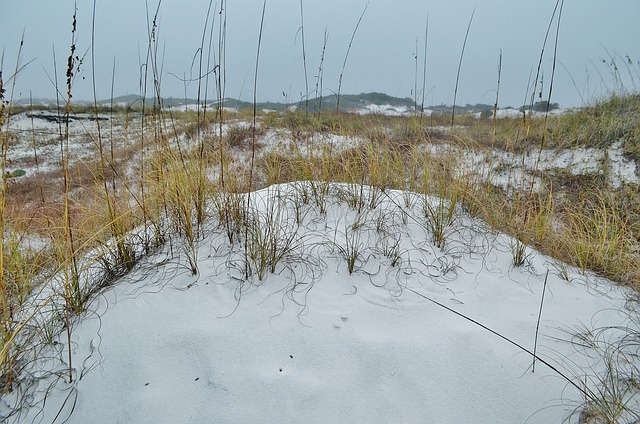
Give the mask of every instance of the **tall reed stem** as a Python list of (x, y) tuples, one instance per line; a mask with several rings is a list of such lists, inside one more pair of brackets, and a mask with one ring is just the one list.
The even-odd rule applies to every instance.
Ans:
[(303, 4), (303, 0), (300, 0), (301, 29), (302, 54), (304, 71), (305, 85), (305, 113), (308, 113), (309, 105), (309, 89), (307, 68), (306, 57), (305, 39), (304, 28), (304, 17)]
[(452, 111), (451, 126), (453, 128), (455, 124), (455, 116), (457, 96), (461, 69), (465, 50), (470, 30), (475, 13), (475, 6), (470, 19), (467, 28), (460, 57), (457, 73), (454, 94)]
[(69, 141), (70, 137), (69, 128), (71, 108), (72, 86), (78, 58), (75, 54), (76, 48), (76, 22), (77, 7), (74, 3), (74, 10), (72, 26), (72, 34), (70, 52), (67, 63), (66, 79), (67, 93), (65, 112), (65, 127), (64, 140), (61, 147), (62, 153), (62, 163), (64, 186), (64, 213), (65, 253), (63, 257), (64, 262), (65, 286), (65, 301), (66, 305), (65, 312), (68, 348), (69, 382), (73, 382), (73, 373), (71, 349), (71, 332), (70, 313), (77, 309), (80, 292), (79, 274), (74, 243), (74, 236), (72, 228), (70, 205), (70, 185), (69, 162)]
[(502, 49), (500, 49), (498, 67), (498, 72), (496, 93), (496, 97), (493, 110), (493, 117), (492, 140), (492, 149), (495, 145), (497, 126), (497, 115), (499, 99), (500, 87), (501, 80), (502, 60)]
[[(552, 92), (556, 66), (559, 34), (562, 12), (564, 0), (557, 0), (545, 37), (540, 57), (535, 83), (537, 88), (537, 83), (540, 71), (544, 51), (550, 30), (556, 13), (558, 14), (554, 46), (552, 72), (548, 97), (542, 130), (542, 138), (539, 146), (538, 153), (534, 166), (534, 169), (538, 169), (541, 159), (542, 152), (545, 146), (547, 129), (548, 115)], [(532, 195), (534, 187), (534, 179), (532, 176), (529, 188), (530, 195)], [(540, 100), (542, 100), (542, 88), (540, 89)], [(531, 113), (533, 108), (533, 94), (532, 96)], [(542, 101), (540, 103), (542, 108)]]
[(539, 311), (536, 328), (534, 344), (532, 366), (532, 372), (535, 372), (535, 367), (537, 355), (537, 346), (539, 329), (545, 296), (547, 286), (547, 282), (549, 273), (549, 270), (547, 269), (544, 281)]
[(225, 189), (225, 168), (224, 147), (223, 132), (224, 96), (225, 80), (226, 76), (225, 72), (226, 66), (226, 1), (222, 0), (220, 4), (218, 34), (218, 64), (214, 66), (216, 81), (217, 102), (219, 114), (218, 127), (219, 160), (220, 162), (220, 185), (224, 192)]
[[(5, 216), (7, 187), (6, 174), (7, 152), (9, 145), (9, 138), (8, 133), (3, 132), (5, 116), (5, 100), (4, 95), (5, 91), (3, 83), (2, 68), (2, 64), (4, 57), (0, 58), (0, 135), (1, 149), (0, 177), (1, 181), (0, 194), (0, 310), (2, 323), (0, 339), (2, 348), (9, 350), (9, 337), (11, 321), (10, 307), (6, 288), (5, 265), (5, 244), (6, 214)], [(6, 364), (4, 360), (1, 364), (2, 374), (8, 374), (8, 385), (11, 386), (12, 377), (10, 360)], [(9, 354), (6, 358), (10, 358)]]
[(325, 28), (323, 40), (323, 45), (320, 60), (317, 79), (315, 88), (316, 98), (318, 101), (317, 112), (319, 117), (321, 110), (322, 106), (323, 86), (323, 73), (324, 59), (328, 38), (327, 29)]
[(426, 92), (427, 70), (427, 64), (428, 42), (429, 16), (427, 13), (427, 15), (425, 29), (424, 53), (423, 62), (423, 71), (422, 92), (420, 116), (421, 121), (424, 114), (424, 107)]
[[(257, 88), (260, 50), (262, 39), (264, 24), (264, 20), (266, 8), (267, 0), (264, 0), (262, 10), (256, 57), (254, 80), (253, 101), (252, 143), (251, 144), (251, 158), (249, 174), (249, 180), (246, 207), (246, 211), (249, 211), (251, 198), (251, 194), (253, 189), (253, 175), (255, 163), (256, 132), (257, 116)], [(245, 277), (248, 277), (250, 273), (249, 266), (248, 241), (248, 234), (249, 226), (245, 224)]]
[(339, 78), (339, 84), (337, 93), (337, 97), (336, 112), (339, 112), (340, 99), (342, 83), (344, 72), (351, 48), (356, 34), (361, 22), (368, 7), (369, 3), (368, 2), (358, 20), (353, 32), (347, 49)]

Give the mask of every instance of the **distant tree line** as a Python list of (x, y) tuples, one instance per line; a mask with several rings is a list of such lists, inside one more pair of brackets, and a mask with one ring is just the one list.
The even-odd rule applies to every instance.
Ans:
[(540, 101), (542, 102), (537, 102), (532, 105), (528, 105), (520, 107), (519, 109), (521, 112), (524, 111), (532, 110), (535, 112), (546, 112), (554, 110), (560, 107), (558, 103), (550, 103), (547, 101)]

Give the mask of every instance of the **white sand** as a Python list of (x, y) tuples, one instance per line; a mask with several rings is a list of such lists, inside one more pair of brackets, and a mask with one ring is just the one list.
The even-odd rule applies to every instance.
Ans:
[[(172, 247), (176, 257), (170, 258), (168, 249), (141, 262), (135, 271), (96, 297), (74, 328), (72, 339), (74, 383), (64, 381), (66, 339), (63, 335), (48, 356), (59, 359), (33, 365), (42, 375), (52, 369), (61, 375), (42, 379), (29, 400), (32, 406), (8, 422), (33, 423), (372, 423), (559, 423), (576, 409), (584, 396), (545, 364), (538, 363), (533, 374), (531, 356), (478, 326), (416, 295), (416, 291), (477, 321), (532, 350), (545, 273), (550, 269), (538, 344), (538, 354), (579, 384), (586, 376), (603, 370), (600, 361), (591, 361), (568, 342), (572, 336), (562, 330), (626, 324), (624, 291), (605, 281), (570, 271), (571, 283), (557, 277), (553, 260), (530, 250), (528, 267), (512, 268), (508, 237), (495, 234), (483, 225), (458, 214), (443, 250), (434, 247), (421, 217), (419, 200), (409, 212), (412, 217), (404, 225), (401, 193), (393, 192), (368, 214), (360, 233), (363, 252), (354, 273), (350, 275), (336, 245), (344, 247), (357, 213), (336, 201), (335, 190), (346, 190), (348, 186), (336, 186), (326, 214), (320, 216), (314, 206), (305, 206), (307, 216), (297, 231), (301, 247), (263, 280), (240, 281), (242, 249), (230, 247), (223, 232), (212, 229), (199, 246), (199, 275), (191, 276), (178, 243)], [(256, 208), (264, 213), (272, 195), (286, 198), (281, 227), (291, 226), (294, 185), (260, 191)], [(391, 235), (400, 238), (401, 261), (395, 268), (381, 252), (385, 238), (375, 230), (375, 221), (383, 222)]]

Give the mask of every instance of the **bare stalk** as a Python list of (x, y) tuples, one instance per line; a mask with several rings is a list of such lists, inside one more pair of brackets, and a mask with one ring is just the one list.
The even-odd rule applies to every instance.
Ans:
[(429, 22), (429, 15), (427, 14), (425, 29), (424, 53), (423, 64), (423, 73), (422, 90), (421, 109), (420, 116), (421, 121), (424, 113), (424, 107), (426, 91), (427, 71), (428, 36)]
[(555, 74), (557, 62), (558, 44), (560, 27), (564, 2), (564, 0), (561, 0), (560, 7), (558, 14), (557, 24), (554, 45), (553, 59), (551, 76), (550, 80), (549, 89), (546, 108), (545, 109), (542, 141), (541, 142), (538, 160), (539, 162), (542, 149), (545, 147), (549, 109), (552, 97)]
[(346, 65), (351, 48), (356, 34), (359, 26), (368, 7), (369, 3), (368, 2), (358, 20), (351, 37), (345, 56), (341, 71), (339, 78), (339, 84), (337, 94), (337, 98), (336, 111), (339, 112), (340, 99), (341, 91), (343, 76)]
[(542, 363), (570, 384), (588, 399), (594, 402), (594, 396), (588, 391), (576, 384), (575, 381), (562, 372), (556, 367), (533, 352), (521, 345), (492, 329), (469, 317), (459, 312), (408, 287), (405, 287), (405, 289), (430, 302), (466, 320), (500, 338), (533, 357), (538, 361)]
[[(37, 150), (35, 133), (35, 129), (33, 113), (33, 107), (32, 94), (30, 90), (29, 94), (30, 100), (31, 122), (32, 147), (34, 155), (34, 160), (36, 168), (36, 173), (40, 173), (39, 160)], [(45, 203), (44, 191), (42, 186), (39, 187), (42, 205), (46, 204)]]
[[(553, 88), (557, 59), (558, 44), (561, 19), (564, 2), (564, 0), (558, 0), (556, 4), (549, 27), (550, 28), (557, 9), (559, 7), (554, 46), (552, 71), (548, 96), (544, 116), (542, 137), (535, 162), (534, 169), (538, 169), (541, 159), (542, 151), (546, 144), (546, 138), (548, 118), (549, 109)], [(532, 177), (530, 184), (529, 191), (530, 195), (533, 191), (534, 185), (534, 179)], [(546, 44), (549, 28), (545, 37), (545, 44)], [(539, 68), (542, 61), (542, 52), (541, 54)], [(543, 53), (544, 51), (544, 45), (543, 47)], [(542, 94), (542, 88), (541, 90), (541, 96)], [(541, 106), (542, 108), (542, 101)]]
[(54, 83), (56, 95), (56, 106), (58, 127), (59, 133), (59, 139), (61, 140), (63, 139), (62, 122), (62, 118), (60, 104), (60, 93), (58, 85), (57, 68), (56, 57), (55, 46), (52, 46), (53, 50), (53, 55), (54, 77)]
[[(112, 71), (111, 83), (110, 102), (110, 109), (109, 111), (111, 119), (110, 120), (110, 154), (111, 164), (115, 164), (114, 142), (113, 125), (113, 106), (115, 78), (116, 62), (114, 57)], [(115, 195), (116, 191), (115, 173), (112, 179), (112, 189)]]
[[(197, 189), (195, 209), (196, 211), (196, 237), (199, 238), (200, 230), (203, 224), (205, 217), (205, 188), (204, 181), (206, 180), (205, 175), (204, 144), (204, 138), (203, 129), (201, 129), (200, 114), (200, 106), (202, 79), (202, 72), (204, 45), (207, 32), (207, 28), (214, 0), (210, 0), (207, 12), (205, 23), (203, 30), (200, 51), (200, 63), (199, 68), (197, 105), (198, 121), (197, 129), (199, 146), (198, 163)], [(210, 61), (211, 41), (209, 41), (209, 45), (207, 57), (207, 65), (206, 78), (204, 90), (204, 109), (202, 112), (202, 126), (206, 125), (206, 104), (208, 84), (209, 67)], [(212, 20), (210, 34), (212, 34), (214, 23)]]
[(502, 49), (500, 49), (499, 57), (498, 70), (498, 77), (497, 82), (496, 97), (494, 105), (493, 114), (493, 119), (492, 142), (492, 148), (495, 144), (497, 124), (497, 113), (499, 100), (500, 84), (501, 80), (502, 58)]
[(154, 214), (150, 214), (148, 201), (146, 193), (146, 177), (145, 173), (147, 146), (145, 138), (146, 123), (146, 102), (147, 86), (149, 74), (149, 68), (151, 65), (151, 75), (153, 79), (153, 89), (154, 93), (153, 112), (155, 140), (158, 141), (161, 137), (161, 129), (156, 124), (156, 114), (161, 107), (160, 86), (160, 75), (157, 63), (158, 54), (157, 53), (157, 35), (158, 29), (157, 22), (162, 0), (158, 1), (153, 18), (150, 19), (149, 14), (148, 1), (145, 0), (145, 4), (147, 13), (147, 30), (148, 42), (145, 62), (141, 67), (144, 71), (141, 77), (142, 108), (141, 117), (141, 152), (140, 175), (140, 187), (141, 205), (143, 212), (143, 223), (145, 230), (145, 249), (146, 253), (150, 252), (151, 246), (149, 236), (149, 225), (151, 224), (154, 231), (153, 245), (159, 245), (161, 237), (160, 230), (155, 220)]
[(95, 69), (95, 29), (96, 7), (96, 0), (94, 0), (93, 3), (91, 40), (91, 54), (92, 76), (92, 84), (94, 104), (94, 110), (95, 118), (100, 159), (100, 178), (103, 184), (105, 199), (108, 205), (110, 218), (113, 219), (113, 212), (111, 206), (109, 191), (107, 186), (106, 171), (105, 159), (103, 142), (101, 132), (100, 120), (98, 114), (97, 94), (96, 90)]
[(305, 40), (304, 29), (304, 17), (303, 4), (303, 0), (300, 0), (301, 29), (302, 53), (304, 71), (305, 83), (305, 110), (308, 114), (309, 100), (309, 89), (307, 69), (306, 56)]
[(220, 186), (225, 190), (225, 168), (223, 134), (224, 91), (225, 84), (226, 52), (226, 2), (222, 0), (220, 4), (218, 34), (218, 64), (213, 66), (216, 78), (217, 103), (219, 112), (218, 131), (219, 152), (220, 168)]
[(253, 110), (252, 135), (252, 151), (250, 168), (249, 183), (248, 189), (249, 191), (248, 199), (253, 188), (253, 175), (255, 159), (256, 130), (257, 118), (257, 90), (260, 50), (263, 34), (264, 20), (267, 0), (264, 0), (263, 4), (260, 27), (259, 33), (254, 77)]
[(533, 106), (535, 98), (535, 94), (537, 90), (538, 83), (540, 80), (541, 71), (542, 63), (544, 56), (545, 49), (555, 16), (558, 10), (561, 0), (557, 0), (550, 20), (547, 29), (540, 54), (535, 77), (534, 79), (533, 88), (531, 95), (530, 107), (530, 111), (533, 111)]
[(537, 322), (534, 342), (533, 357), (532, 368), (532, 372), (535, 372), (535, 366), (537, 355), (536, 356), (537, 349), (537, 345), (539, 329), (542, 312), (547, 283), (549, 272), (548, 268), (547, 270), (544, 282), (540, 305), (538, 318)]
[(68, 349), (69, 382), (73, 382), (73, 373), (71, 349), (71, 330), (70, 315), (72, 311), (76, 312), (79, 305), (80, 289), (79, 273), (78, 269), (71, 218), (70, 205), (69, 147), (69, 126), (71, 109), (72, 87), (74, 72), (79, 64), (77, 55), (75, 55), (76, 47), (77, 5), (74, 4), (74, 11), (72, 25), (72, 32), (70, 52), (67, 63), (66, 80), (67, 91), (66, 95), (64, 140), (61, 146), (64, 187), (64, 213), (65, 253), (64, 257), (65, 291), (65, 301), (66, 305), (65, 312)]
[[(206, 101), (205, 103), (205, 107), (202, 114), (202, 122), (201, 119), (201, 110), (200, 105), (202, 93), (203, 67), (204, 44), (206, 39), (207, 29), (209, 23), (209, 19), (213, 3), (213, 0), (210, 0), (205, 20), (205, 24), (202, 33), (201, 44), (198, 50), (199, 60), (198, 78), (197, 99), (196, 109), (197, 113), (197, 134), (199, 142), (199, 150), (201, 156), (204, 149), (201, 133), (203, 125), (206, 118)], [(206, 96), (206, 87), (205, 89), (205, 98)]]
[[(4, 96), (5, 90), (3, 85), (2, 66), (4, 54), (0, 60), (0, 135), (1, 149), (0, 177), (1, 181), (0, 194), (0, 310), (2, 322), (1, 335), (2, 346), (3, 350), (10, 350), (10, 342), (7, 337), (11, 331), (11, 319), (10, 308), (6, 284), (5, 269), (5, 254), (6, 204), (7, 182), (6, 174), (7, 152), (9, 145), (9, 136), (2, 131), (4, 125), (5, 107), (5, 100)], [(7, 374), (9, 387), (11, 386), (12, 378), (10, 355), (7, 355), (7, 363), (2, 360), (2, 373)]]
[[(265, 12), (267, 0), (264, 0), (263, 4), (257, 49), (254, 79), (253, 96), (253, 112), (252, 133), (251, 154), (251, 158), (249, 174), (249, 183), (248, 188), (246, 210), (248, 211), (250, 206), (251, 194), (253, 187), (253, 175), (255, 163), (256, 128), (257, 120), (257, 88), (260, 50), (263, 32)], [(247, 245), (248, 235), (248, 224), (245, 227), (245, 276), (249, 277), (248, 243)]]
[[(111, 234), (114, 240), (116, 248), (116, 253), (119, 264), (123, 264), (128, 271), (133, 265), (133, 258), (124, 243), (125, 230), (122, 225), (116, 211), (116, 202), (110, 193), (106, 172), (108, 159), (107, 161), (103, 140), (98, 110), (95, 71), (95, 42), (96, 0), (94, 0), (93, 6), (92, 23), (91, 50), (92, 74), (92, 84), (94, 103), (94, 109), (100, 160), (100, 178), (104, 195), (104, 199), (107, 209), (110, 224)], [(113, 130), (111, 126), (110, 148), (110, 153), (111, 159), (110, 163), (112, 170), (114, 161), (113, 138)], [(113, 112), (113, 73), (112, 75), (111, 110), (111, 115)], [(113, 196), (116, 196), (115, 175), (112, 181)]]
[(328, 37), (327, 30), (325, 27), (322, 52), (320, 57), (320, 61), (318, 73), (315, 90), (316, 94), (316, 99), (318, 99), (318, 104), (317, 111), (320, 115), (322, 104), (322, 100), (323, 86), (322, 88), (323, 80), (323, 71), (324, 59)]
[(142, 219), (144, 227), (145, 247), (146, 253), (149, 253), (150, 247), (148, 242), (149, 224), (149, 218), (147, 205), (145, 180), (146, 148), (145, 136), (146, 122), (146, 98), (149, 56), (151, 48), (151, 30), (149, 26), (149, 14), (148, 1), (145, 0), (145, 5), (147, 17), (148, 45), (146, 59), (144, 63), (140, 63), (140, 69), (141, 73), (140, 80), (140, 90), (142, 106), (141, 105), (140, 142), (140, 153), (141, 157), (139, 170), (140, 174), (139, 184), (140, 194), (140, 204), (142, 211)]
[(459, 83), (461, 68), (467, 41), (472, 22), (475, 14), (475, 6), (470, 18), (466, 32), (461, 53), (457, 72), (453, 103), (451, 123), (451, 126), (453, 129), (454, 125), (456, 106), (457, 95)]
[(417, 104), (417, 100), (418, 96), (417, 92), (418, 78), (418, 38), (416, 38), (415, 43), (415, 50), (414, 59), (415, 63), (414, 78), (414, 86), (413, 90), (414, 98), (414, 117), (417, 116), (417, 108), (418, 110)]

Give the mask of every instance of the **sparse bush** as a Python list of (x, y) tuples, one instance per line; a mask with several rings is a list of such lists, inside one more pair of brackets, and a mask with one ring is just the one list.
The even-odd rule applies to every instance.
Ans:
[(238, 125), (230, 126), (226, 134), (225, 139), (228, 146), (232, 148), (249, 148), (255, 130), (255, 137), (259, 137), (265, 132), (260, 127), (256, 127), (255, 129), (251, 126)]
[(17, 169), (9, 173), (8, 174), (7, 176), (11, 178), (17, 177), (21, 177), (25, 175), (26, 175), (27, 172), (25, 170), (21, 169)]

